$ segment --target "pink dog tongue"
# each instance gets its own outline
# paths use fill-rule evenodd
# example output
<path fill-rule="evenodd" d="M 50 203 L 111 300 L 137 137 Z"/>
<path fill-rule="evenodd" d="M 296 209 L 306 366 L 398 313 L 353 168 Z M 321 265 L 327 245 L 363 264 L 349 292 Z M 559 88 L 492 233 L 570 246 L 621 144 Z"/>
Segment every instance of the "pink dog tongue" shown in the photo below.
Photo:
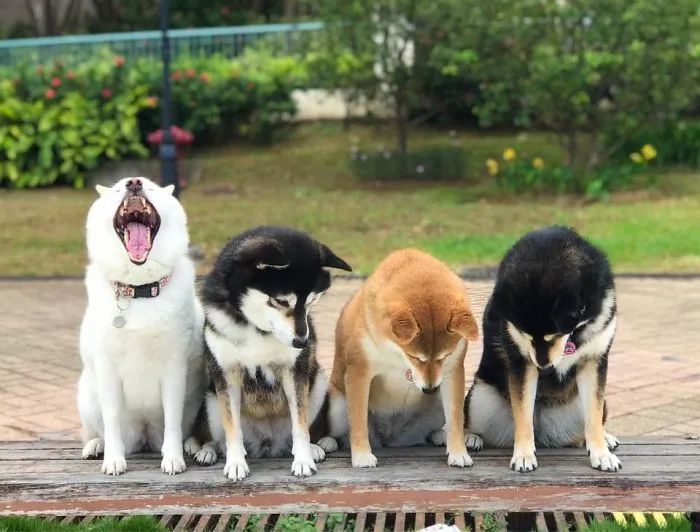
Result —
<path fill-rule="evenodd" d="M 128 237 L 128 241 L 126 244 L 127 249 L 132 258 L 136 260 L 143 260 L 151 247 L 151 244 L 147 226 L 136 222 L 132 222 L 127 225 Z"/>

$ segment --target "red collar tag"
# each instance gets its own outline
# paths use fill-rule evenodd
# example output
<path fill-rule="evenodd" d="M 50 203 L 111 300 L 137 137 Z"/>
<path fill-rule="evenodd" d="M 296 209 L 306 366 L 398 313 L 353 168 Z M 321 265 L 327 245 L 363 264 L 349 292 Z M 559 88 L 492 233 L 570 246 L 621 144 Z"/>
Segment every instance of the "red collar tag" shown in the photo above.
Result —
<path fill-rule="evenodd" d="M 572 355 L 577 351 L 577 347 L 575 343 L 570 340 L 569 339 L 566 343 L 564 351 L 564 355 Z"/>

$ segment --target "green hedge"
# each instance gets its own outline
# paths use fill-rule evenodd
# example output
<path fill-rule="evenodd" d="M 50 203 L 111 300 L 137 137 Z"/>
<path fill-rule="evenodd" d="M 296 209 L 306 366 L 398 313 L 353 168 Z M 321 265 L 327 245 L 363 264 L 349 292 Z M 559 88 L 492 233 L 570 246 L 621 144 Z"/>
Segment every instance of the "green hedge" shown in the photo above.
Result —
<path fill-rule="evenodd" d="M 132 61 L 106 51 L 93 60 L 80 62 L 67 60 L 0 70 L 0 185 L 21 188 L 65 184 L 83 187 L 87 171 L 106 160 L 146 155 L 145 136 L 160 125 L 161 64 L 157 61 L 144 59 Z M 195 134 L 195 143 L 220 142 L 236 136 L 243 136 L 257 142 L 271 142 L 277 129 L 297 112 L 290 94 L 294 89 L 304 85 L 307 75 L 304 63 L 292 57 L 274 57 L 266 51 L 251 49 L 235 61 L 216 56 L 205 58 L 180 57 L 173 65 L 172 86 L 175 122 Z"/>

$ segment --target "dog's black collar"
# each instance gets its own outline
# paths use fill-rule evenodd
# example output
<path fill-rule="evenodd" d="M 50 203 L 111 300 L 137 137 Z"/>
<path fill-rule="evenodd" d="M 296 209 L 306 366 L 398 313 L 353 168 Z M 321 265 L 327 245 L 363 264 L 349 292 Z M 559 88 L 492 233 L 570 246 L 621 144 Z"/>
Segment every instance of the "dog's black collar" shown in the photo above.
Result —
<path fill-rule="evenodd" d="M 167 285 L 170 279 L 170 275 L 167 275 L 155 282 L 141 285 L 131 285 L 118 282 L 114 282 L 113 284 L 117 298 L 123 297 L 132 298 L 153 298 L 158 296 L 162 288 Z"/>

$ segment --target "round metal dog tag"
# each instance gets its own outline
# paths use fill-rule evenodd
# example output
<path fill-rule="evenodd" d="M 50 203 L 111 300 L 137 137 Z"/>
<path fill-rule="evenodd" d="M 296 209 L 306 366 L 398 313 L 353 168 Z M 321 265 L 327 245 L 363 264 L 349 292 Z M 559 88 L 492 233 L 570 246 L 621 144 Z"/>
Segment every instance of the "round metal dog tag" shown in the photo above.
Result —
<path fill-rule="evenodd" d="M 124 317 L 120 315 L 118 315 L 114 317 L 113 322 L 113 326 L 116 328 L 123 328 L 125 325 L 126 321 Z"/>

